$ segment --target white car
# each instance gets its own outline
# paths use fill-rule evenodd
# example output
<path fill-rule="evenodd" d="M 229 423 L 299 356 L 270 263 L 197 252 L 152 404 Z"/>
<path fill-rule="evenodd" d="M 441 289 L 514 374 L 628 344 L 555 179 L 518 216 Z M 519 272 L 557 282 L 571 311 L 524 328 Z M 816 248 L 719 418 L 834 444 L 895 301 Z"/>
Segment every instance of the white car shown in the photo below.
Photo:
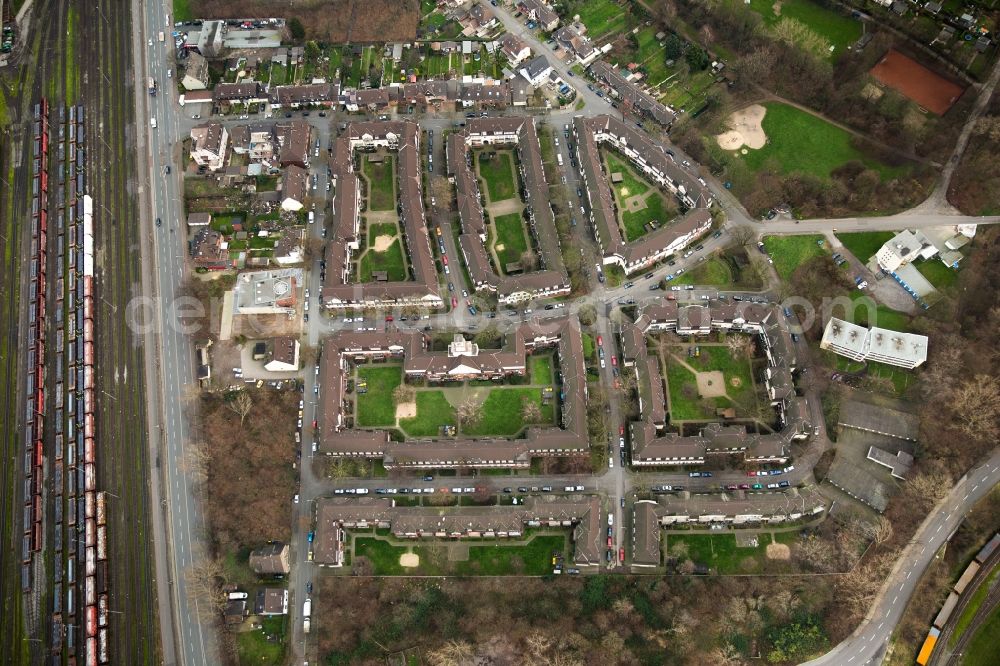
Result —
<path fill-rule="evenodd" d="M 609 456 L 608 463 L 609 469 L 613 469 L 614 467 L 613 461 L 613 457 Z"/>

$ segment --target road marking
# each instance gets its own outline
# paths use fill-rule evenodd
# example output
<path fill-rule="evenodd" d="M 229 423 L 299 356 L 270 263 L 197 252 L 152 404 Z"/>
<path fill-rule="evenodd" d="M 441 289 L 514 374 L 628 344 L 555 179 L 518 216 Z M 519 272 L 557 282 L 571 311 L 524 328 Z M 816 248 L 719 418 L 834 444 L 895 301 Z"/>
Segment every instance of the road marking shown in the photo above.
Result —
<path fill-rule="evenodd" d="M 891 610 L 887 610 L 887 611 L 884 617 L 886 618 L 884 619 L 888 619 L 890 615 Z"/>
<path fill-rule="evenodd" d="M 972 488 L 972 492 L 975 492 L 978 488 L 978 484 Z"/>
<path fill-rule="evenodd" d="M 911 576 L 912 574 L 912 570 L 910 570 L 907 575 L 906 579 L 908 580 Z"/>
<path fill-rule="evenodd" d="M 969 494 L 967 494 L 963 497 L 963 501 L 967 500 L 969 496 Z"/>
<path fill-rule="evenodd" d="M 937 529 L 936 531 L 935 529 L 935 533 L 939 532 L 942 528 L 942 525 L 939 525 Z"/>
<path fill-rule="evenodd" d="M 853 656 L 849 659 L 848 658 L 848 663 L 852 662 L 857 657 Z"/>
<path fill-rule="evenodd" d="M 880 631 L 884 624 L 884 621 L 879 624 L 877 629 Z"/>
<path fill-rule="evenodd" d="M 898 600 L 898 595 L 896 595 L 891 605 L 895 605 Z"/>
<path fill-rule="evenodd" d="M 985 476 L 981 479 L 981 483 L 985 483 L 987 481 L 988 477 L 989 476 Z"/>

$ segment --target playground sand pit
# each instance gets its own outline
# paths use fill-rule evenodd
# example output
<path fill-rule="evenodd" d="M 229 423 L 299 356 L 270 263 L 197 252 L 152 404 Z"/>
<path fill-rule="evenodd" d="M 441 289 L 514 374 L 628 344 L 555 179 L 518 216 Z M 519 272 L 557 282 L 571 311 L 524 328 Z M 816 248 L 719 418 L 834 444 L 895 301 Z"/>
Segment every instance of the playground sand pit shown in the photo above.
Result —
<path fill-rule="evenodd" d="M 708 398 L 721 397 L 726 395 L 725 377 L 721 371 L 710 371 L 708 372 L 698 372 L 696 376 L 697 388 L 698 392 L 701 397 Z"/>
<path fill-rule="evenodd" d="M 385 235 L 380 235 L 375 238 L 376 239 L 372 248 L 375 252 L 384 252 L 389 249 L 396 238 L 395 236 Z"/>
<path fill-rule="evenodd" d="M 731 377 L 729 383 L 734 388 L 740 388 L 742 385 L 742 379 L 739 377 Z"/>
<path fill-rule="evenodd" d="M 415 418 L 417 415 L 417 407 L 416 402 L 405 402 L 397 405 L 395 415 L 397 419 Z"/>
<path fill-rule="evenodd" d="M 759 149 L 765 146 L 767 138 L 762 126 L 762 122 L 766 112 L 766 108 L 758 104 L 754 104 L 731 114 L 729 124 L 732 129 L 716 136 L 717 143 L 725 150 L 737 150 L 744 146 L 753 149 Z"/>
<path fill-rule="evenodd" d="M 412 553 L 405 553 L 405 554 L 400 555 L 399 565 L 405 568 L 415 568 L 419 566 L 420 560 L 419 555 Z"/>
<path fill-rule="evenodd" d="M 780 543 L 771 543 L 766 546 L 766 558 L 773 560 L 781 560 L 786 561 L 790 559 L 790 548 L 788 545 Z"/>

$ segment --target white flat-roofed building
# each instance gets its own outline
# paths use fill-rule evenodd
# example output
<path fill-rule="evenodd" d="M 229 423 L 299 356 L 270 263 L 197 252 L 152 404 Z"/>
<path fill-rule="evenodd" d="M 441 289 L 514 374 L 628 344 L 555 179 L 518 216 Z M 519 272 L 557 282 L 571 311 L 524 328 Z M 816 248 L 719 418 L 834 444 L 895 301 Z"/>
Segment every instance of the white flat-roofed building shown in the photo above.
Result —
<path fill-rule="evenodd" d="M 907 333 L 876 327 L 869 329 L 832 317 L 826 325 L 820 347 L 857 361 L 875 361 L 909 369 L 915 368 L 926 361 L 928 340 L 927 336 Z"/>

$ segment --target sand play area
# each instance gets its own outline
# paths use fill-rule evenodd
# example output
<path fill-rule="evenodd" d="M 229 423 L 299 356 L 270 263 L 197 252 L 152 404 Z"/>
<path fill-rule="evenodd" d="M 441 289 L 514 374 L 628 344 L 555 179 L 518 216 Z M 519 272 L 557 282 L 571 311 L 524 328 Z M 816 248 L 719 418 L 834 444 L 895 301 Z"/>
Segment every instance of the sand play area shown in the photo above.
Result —
<path fill-rule="evenodd" d="M 414 568 L 419 566 L 419 555 L 412 553 L 405 553 L 400 556 L 399 565 L 406 568 Z"/>
<path fill-rule="evenodd" d="M 708 398 L 721 397 L 726 395 L 725 377 L 721 371 L 710 371 L 706 372 L 697 372 L 696 378 L 698 394 L 704 398 Z"/>
<path fill-rule="evenodd" d="M 380 235 L 375 238 L 376 239 L 372 248 L 375 252 L 386 252 L 396 239 L 396 236 L 384 235 Z"/>
<path fill-rule="evenodd" d="M 731 114 L 729 124 L 732 129 L 716 136 L 718 144 L 725 150 L 738 150 L 742 147 L 753 149 L 759 149 L 764 147 L 767 141 L 767 137 L 761 125 L 767 109 L 760 104 L 754 104 Z"/>
<path fill-rule="evenodd" d="M 416 402 L 397 403 L 395 415 L 397 419 L 415 418 L 417 414 L 417 407 Z"/>
<path fill-rule="evenodd" d="M 790 560 L 790 548 L 788 545 L 780 543 L 771 543 L 766 546 L 766 558 L 773 560 Z"/>

